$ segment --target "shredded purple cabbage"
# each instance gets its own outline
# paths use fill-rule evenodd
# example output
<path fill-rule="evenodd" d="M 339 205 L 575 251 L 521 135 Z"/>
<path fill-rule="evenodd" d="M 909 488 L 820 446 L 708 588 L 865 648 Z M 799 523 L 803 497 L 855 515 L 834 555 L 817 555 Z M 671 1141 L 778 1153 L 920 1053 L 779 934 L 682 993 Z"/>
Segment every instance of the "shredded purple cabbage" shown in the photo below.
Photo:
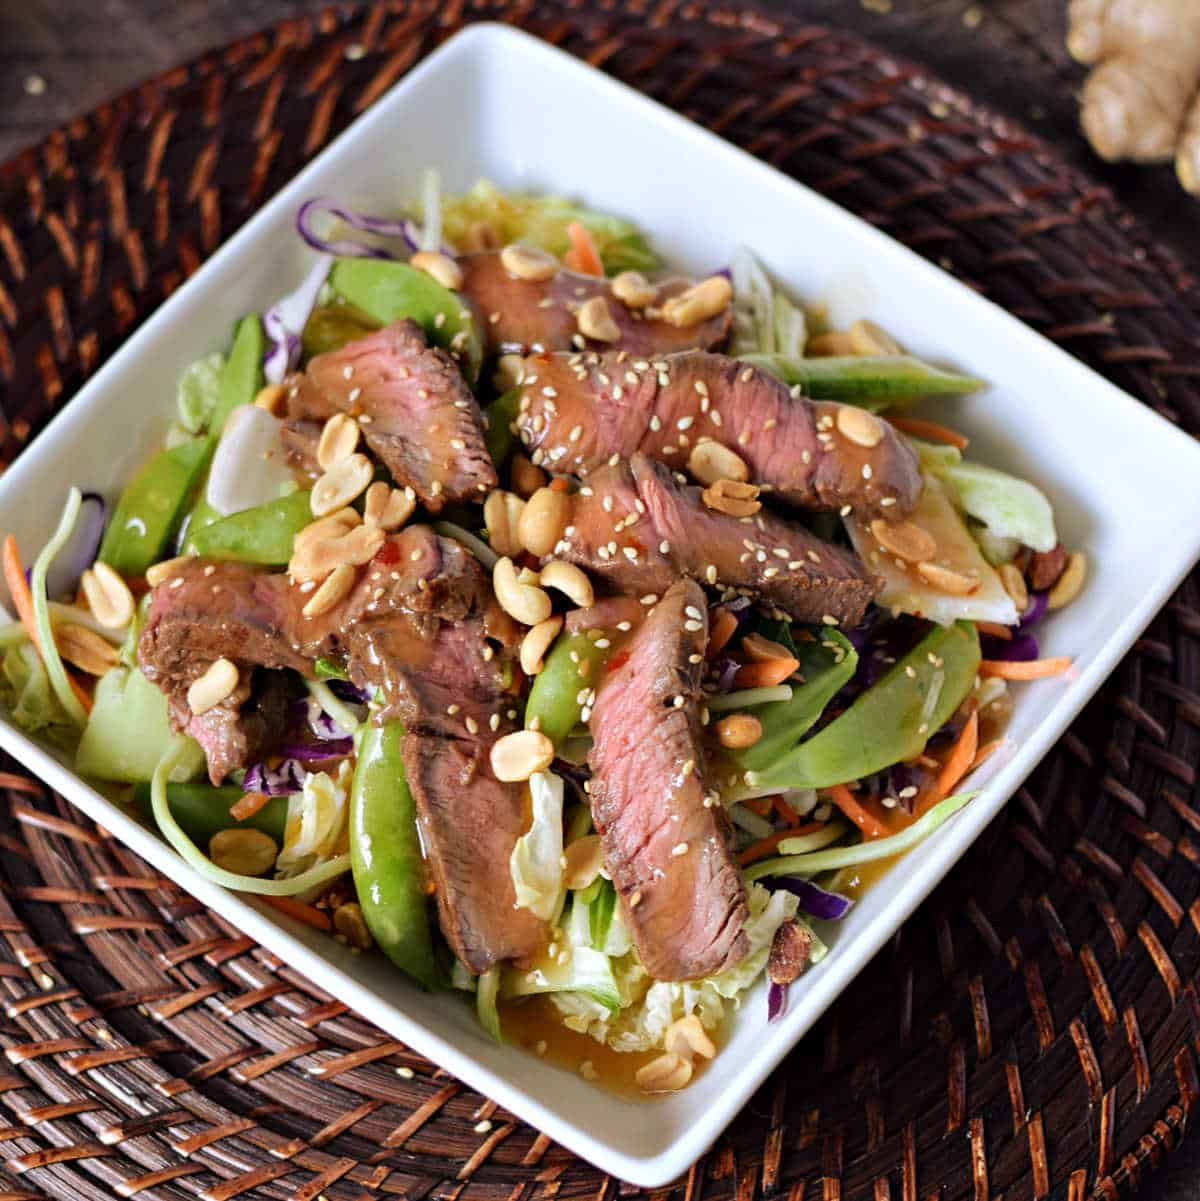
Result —
<path fill-rule="evenodd" d="M 331 268 L 333 260 L 330 254 L 322 253 L 296 289 L 268 308 L 263 318 L 266 347 L 264 362 L 264 375 L 267 383 L 278 383 L 298 365 L 301 352 L 301 335 Z"/>
<path fill-rule="evenodd" d="M 279 748 L 280 753 L 288 757 L 288 761 L 295 760 L 306 762 L 321 762 L 344 758 L 352 753 L 353 745 L 351 737 L 326 738 L 317 742 L 286 742 Z"/>
<path fill-rule="evenodd" d="M 718 672 L 717 687 L 719 692 L 727 692 L 733 689 L 737 673 L 741 665 L 736 660 L 727 657 L 718 660 L 717 665 Z"/>
<path fill-rule="evenodd" d="M 1017 629 L 1024 630 L 1039 622 L 1046 614 L 1048 607 L 1048 591 L 1036 591 L 1030 593 L 1028 607 L 1017 623 Z"/>
<path fill-rule="evenodd" d="M 825 920 L 841 920 L 855 903 L 852 899 L 843 895 L 825 890 L 808 880 L 797 877 L 785 877 L 774 877 L 765 882 L 773 889 L 783 889 L 798 897 L 800 909 L 811 916 Z"/>
<path fill-rule="evenodd" d="M 270 769 L 262 761 L 253 765 L 247 770 L 243 784 L 245 792 L 273 796 L 288 795 L 302 791 L 305 771 L 302 764 L 294 758 L 284 759 L 278 768 Z"/>
<path fill-rule="evenodd" d="M 419 232 L 412 221 L 383 218 L 357 212 L 328 197 L 316 197 L 305 202 L 296 215 L 296 229 L 303 240 L 310 246 L 321 253 L 341 257 L 366 257 L 382 259 L 397 259 L 397 255 L 384 248 L 354 238 L 324 239 L 312 227 L 321 214 L 328 214 L 341 220 L 355 230 L 377 236 L 404 239 L 410 249 L 416 249 L 416 239 L 411 236 L 413 231 Z"/>
<path fill-rule="evenodd" d="M 980 641 L 983 658 L 991 660 L 1008 661 L 1030 661 L 1039 658 L 1039 647 L 1036 637 L 1031 634 L 1018 634 L 1009 640 L 987 635 L 982 636 Z"/>
<path fill-rule="evenodd" d="M 771 981 L 769 985 L 768 998 L 768 1022 L 774 1022 L 786 1012 L 787 1002 L 787 986 Z"/>
<path fill-rule="evenodd" d="M 47 573 L 46 590 L 49 598 L 74 597 L 82 573 L 94 563 L 102 538 L 107 517 L 107 508 L 102 496 L 93 492 L 83 493 L 77 522 L 66 543 L 56 556 Z M 26 582 L 31 579 L 31 567 L 25 570 Z"/>

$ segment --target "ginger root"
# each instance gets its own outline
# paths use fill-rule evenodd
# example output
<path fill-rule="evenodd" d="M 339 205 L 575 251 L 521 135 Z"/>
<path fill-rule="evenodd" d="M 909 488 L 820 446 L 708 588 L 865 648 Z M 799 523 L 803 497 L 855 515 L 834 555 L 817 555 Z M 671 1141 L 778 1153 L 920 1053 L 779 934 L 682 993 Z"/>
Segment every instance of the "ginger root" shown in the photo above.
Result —
<path fill-rule="evenodd" d="M 1067 49 L 1076 60 L 1094 67 L 1082 91 L 1081 124 L 1095 152 L 1108 161 L 1164 162 L 1174 157 L 1178 177 L 1186 190 L 1200 195 L 1200 0 L 1069 0 Z"/>

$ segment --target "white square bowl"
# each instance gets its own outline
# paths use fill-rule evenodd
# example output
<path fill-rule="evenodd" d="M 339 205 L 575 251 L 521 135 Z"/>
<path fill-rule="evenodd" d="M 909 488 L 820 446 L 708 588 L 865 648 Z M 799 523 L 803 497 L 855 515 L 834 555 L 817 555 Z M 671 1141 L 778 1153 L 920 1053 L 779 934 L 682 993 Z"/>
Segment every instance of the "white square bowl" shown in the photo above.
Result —
<path fill-rule="evenodd" d="M 421 993 L 382 960 L 358 956 L 254 903 L 204 881 L 161 841 L 6 721 L 0 721 L 0 745 L 188 891 L 368 1018 L 596 1165 L 635 1184 L 655 1188 L 675 1178 L 703 1153 L 777 1064 L 985 827 L 1104 680 L 1200 554 L 1200 449 L 1192 440 L 1010 316 L 899 244 L 769 167 L 556 49 L 506 27 L 479 25 L 457 35 L 392 90 L 256 216 L 139 330 L 0 479 L 0 530 L 14 531 L 28 560 L 55 525 L 68 481 L 112 495 L 165 431 L 178 374 L 188 362 L 223 345 L 236 315 L 261 309 L 301 279 L 310 255 L 293 232 L 293 215 L 303 198 L 326 193 L 368 211 L 389 212 L 415 193 L 419 170 L 435 164 L 451 189 L 464 189 L 482 174 L 503 186 L 558 191 L 635 219 L 669 260 L 700 273 L 725 263 L 738 244 L 748 245 L 799 298 L 829 301 L 835 323 L 863 316 L 876 320 L 919 355 L 956 364 L 992 382 L 985 393 L 953 402 L 954 424 L 969 433 L 978 459 L 1035 479 L 1053 498 L 1065 544 L 1086 549 L 1092 569 L 1084 595 L 1040 629 L 1046 653 L 1074 655 L 1077 667 L 1066 677 L 1021 687 L 1009 732 L 1015 752 L 979 771 L 983 795 L 876 884 L 838 929 L 833 953 L 792 987 L 788 1014 L 768 1027 L 761 988 L 736 1015 L 726 1048 L 693 1087 L 669 1098 L 643 1103 L 620 1099 L 520 1050 L 496 1045 L 477 1027 L 471 1008 Z"/>

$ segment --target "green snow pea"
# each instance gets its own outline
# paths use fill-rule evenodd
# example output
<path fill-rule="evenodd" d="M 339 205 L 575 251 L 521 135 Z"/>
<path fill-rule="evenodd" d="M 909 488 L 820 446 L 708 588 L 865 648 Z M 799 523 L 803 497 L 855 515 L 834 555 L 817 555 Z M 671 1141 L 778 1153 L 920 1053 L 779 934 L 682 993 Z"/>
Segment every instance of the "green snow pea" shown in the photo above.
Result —
<path fill-rule="evenodd" d="M 754 713 L 762 725 L 762 735 L 755 745 L 729 756 L 742 771 L 764 770 L 791 749 L 818 719 L 833 697 L 853 675 L 858 663 L 858 656 L 851 643 L 840 633 L 830 628 L 821 631 L 818 641 L 794 643 L 804 683 L 793 686 L 792 699 L 760 706 Z"/>
<path fill-rule="evenodd" d="M 565 740 L 580 721 L 582 706 L 578 696 L 583 690 L 597 687 L 602 666 L 610 651 L 597 646 L 595 641 L 586 634 L 573 634 L 558 638 L 544 662 L 543 670 L 534 678 L 525 710 L 525 724 L 527 728 L 537 723 L 537 728 L 557 746 Z"/>
<path fill-rule="evenodd" d="M 357 307 L 344 303 L 317 306 L 311 313 L 302 332 L 302 351 L 306 361 L 319 354 L 339 349 L 350 342 L 366 336 L 381 327 L 380 323 Z"/>
<path fill-rule="evenodd" d="M 492 460 L 498 466 L 503 465 L 508 459 L 513 447 L 514 437 L 511 427 L 516 418 L 521 393 L 519 389 L 512 389 L 499 397 L 485 408 L 485 445 Z"/>
<path fill-rule="evenodd" d="M 154 563 L 162 558 L 186 504 L 208 464 L 212 447 L 210 439 L 195 439 L 161 452 L 146 463 L 122 492 L 102 542 L 98 557 L 124 576 L 142 575 Z"/>
<path fill-rule="evenodd" d="M 826 727 L 763 770 L 750 772 L 747 782 L 757 794 L 793 788 L 820 788 L 857 779 L 922 753 L 929 737 L 943 725 L 972 690 L 981 655 L 978 635 L 972 623 L 960 622 L 948 627 L 936 627 L 878 681 Z"/>
<path fill-rule="evenodd" d="M 241 822 L 232 818 L 229 810 L 245 793 L 235 785 L 216 787 L 206 783 L 167 783 L 167 799 L 172 814 L 190 838 L 202 848 L 206 848 L 213 835 L 224 829 L 254 828 L 267 834 L 281 846 L 283 841 L 288 805 L 288 797 L 272 797 L 255 813 Z M 134 789 L 134 798 L 139 811 L 152 821 L 151 788 L 150 782 L 141 782 Z"/>
<path fill-rule="evenodd" d="M 370 317 L 384 324 L 403 318 L 411 318 L 420 325 L 431 343 L 449 351 L 457 357 L 469 382 L 477 378 L 482 359 L 482 345 L 474 316 L 462 297 L 441 285 L 428 274 L 405 263 L 365 258 L 344 258 L 337 260 L 329 279 L 335 291 Z"/>
<path fill-rule="evenodd" d="M 232 347 L 221 374 L 220 390 L 212 418 L 210 432 L 219 437 L 227 419 L 235 408 L 252 402 L 264 383 L 263 366 L 265 341 L 261 320 L 257 314 L 251 313 L 244 317 L 237 326 Z"/>
<path fill-rule="evenodd" d="M 299 491 L 268 503 L 227 516 L 195 531 L 188 539 L 189 546 L 200 556 L 277 566 L 286 565 L 291 557 L 295 535 L 314 520 L 308 491 Z"/>
<path fill-rule="evenodd" d="M 837 356 L 806 358 L 776 354 L 749 354 L 740 356 L 747 363 L 776 375 L 790 386 L 799 386 L 804 395 L 812 398 L 853 403 L 871 409 L 883 408 L 893 403 L 934 395 L 955 395 L 974 392 L 984 385 L 981 380 L 937 368 L 909 356 Z"/>
<path fill-rule="evenodd" d="M 365 724 L 356 735 L 357 761 L 351 793 L 350 842 L 352 873 L 357 896 L 367 925 L 376 943 L 394 964 L 427 989 L 438 987 L 443 980 L 435 958 L 424 864 L 416 821 L 415 804 L 406 780 L 400 753 L 401 723 L 394 720 L 380 726 Z"/>

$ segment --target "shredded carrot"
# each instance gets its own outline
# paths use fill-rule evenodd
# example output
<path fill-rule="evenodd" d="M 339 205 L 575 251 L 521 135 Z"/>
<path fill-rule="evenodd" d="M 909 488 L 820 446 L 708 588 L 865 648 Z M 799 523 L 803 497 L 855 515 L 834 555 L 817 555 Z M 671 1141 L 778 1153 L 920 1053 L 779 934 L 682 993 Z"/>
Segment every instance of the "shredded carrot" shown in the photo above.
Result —
<path fill-rule="evenodd" d="M 0 554 L 4 577 L 19 618 L 38 653 L 43 655 L 34 615 L 32 594 L 25 577 L 15 538 L 10 534 L 5 537 Z M 66 676 L 73 691 L 86 713 L 90 713 L 92 706 L 92 697 L 68 670 Z"/>
<path fill-rule="evenodd" d="M 570 486 L 568 481 L 563 477 L 556 477 L 550 481 L 548 486 L 552 491 L 561 492 L 568 492 Z"/>
<path fill-rule="evenodd" d="M 259 899 L 280 912 L 316 930 L 328 931 L 333 927 L 329 914 L 313 905 L 299 901 L 292 897 L 280 896 L 261 896 Z"/>
<path fill-rule="evenodd" d="M 763 839 L 750 844 L 737 854 L 739 866 L 745 866 L 774 852 L 783 840 L 814 833 L 823 828 L 823 823 L 814 822 L 778 831 Z"/>
<path fill-rule="evenodd" d="M 718 608 L 710 611 L 711 622 L 709 638 L 706 653 L 707 658 L 712 659 L 725 647 L 739 626 L 736 618 L 728 609 Z"/>
<path fill-rule="evenodd" d="M 929 420 L 904 416 L 892 416 L 887 419 L 897 428 L 907 433 L 930 440 L 951 445 L 961 450 L 968 446 L 968 438 L 954 430 Z"/>
<path fill-rule="evenodd" d="M 976 621 L 975 624 L 979 633 L 1005 640 L 1011 640 L 1013 636 L 1012 631 L 1009 627 L 997 623 L 986 621 Z"/>
<path fill-rule="evenodd" d="M 945 761 L 937 777 L 927 795 L 921 798 L 915 810 L 920 813 L 949 796 L 954 788 L 972 768 L 978 748 L 978 710 L 973 710 Z"/>
<path fill-rule="evenodd" d="M 781 794 L 777 794 L 772 797 L 773 806 L 779 817 L 788 825 L 800 825 L 800 816 L 787 802 Z"/>
<path fill-rule="evenodd" d="M 979 748 L 976 753 L 969 770 L 973 771 L 990 757 L 1004 745 L 1004 739 L 995 739 Z"/>
<path fill-rule="evenodd" d="M 1072 659 L 1066 656 L 1025 661 L 1007 661 L 981 660 L 978 670 L 981 677 L 993 677 L 1017 681 L 1027 681 L 1051 677 L 1067 671 L 1072 666 Z"/>
<path fill-rule="evenodd" d="M 564 257 L 564 263 L 571 269 L 585 274 L 603 277 L 605 273 L 601 259 L 590 233 L 580 222 L 571 222 L 567 227 L 567 233 L 571 241 L 570 248 Z"/>
<path fill-rule="evenodd" d="M 887 837 L 889 831 L 880 818 L 869 811 L 850 791 L 843 783 L 828 788 L 830 798 L 840 811 L 860 829 L 867 839 Z"/>
<path fill-rule="evenodd" d="M 230 816 L 239 821 L 245 820 L 252 816 L 265 806 L 270 798 L 266 794 L 254 793 L 246 793 L 229 808 Z"/>
<path fill-rule="evenodd" d="M 735 676 L 735 683 L 738 688 L 746 688 L 770 687 L 783 683 L 799 669 L 799 662 L 794 658 L 788 658 L 758 661 L 742 665 Z"/>
<path fill-rule="evenodd" d="M 765 819 L 772 812 L 773 804 L 771 797 L 762 797 L 743 801 L 742 804 L 757 816 Z"/>

